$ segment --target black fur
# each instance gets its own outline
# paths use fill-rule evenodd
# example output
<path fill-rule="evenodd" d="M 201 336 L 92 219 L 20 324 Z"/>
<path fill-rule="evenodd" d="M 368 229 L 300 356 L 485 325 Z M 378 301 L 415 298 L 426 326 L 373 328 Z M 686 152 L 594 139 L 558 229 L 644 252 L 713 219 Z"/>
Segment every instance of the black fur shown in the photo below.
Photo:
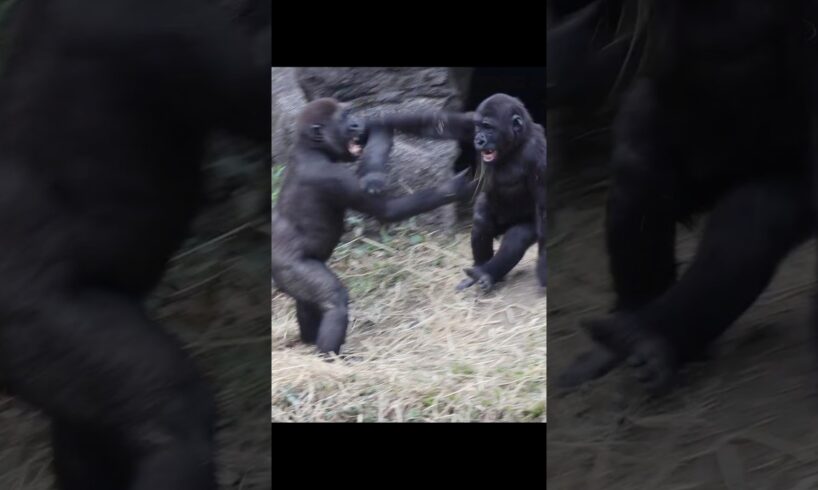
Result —
<path fill-rule="evenodd" d="M 813 214 L 810 209 L 808 92 L 805 48 L 810 32 L 804 26 L 798 2 L 779 2 L 772 0 L 722 0 L 711 2 L 655 2 L 645 69 L 623 102 L 616 125 L 607 221 L 607 244 L 617 301 L 612 318 L 588 322 L 585 327 L 602 347 L 582 355 L 562 376 L 559 383 L 568 387 L 603 375 L 626 358 L 640 368 L 640 376 L 654 393 L 669 390 L 681 363 L 703 356 L 708 345 L 728 328 L 755 300 L 768 283 L 781 260 L 812 233 Z M 677 280 L 674 248 L 676 223 L 686 223 L 708 209 L 713 211 L 691 267 Z"/>
<path fill-rule="evenodd" d="M 11 392 L 44 411 L 53 420 L 54 462 L 60 488 L 67 490 L 215 490 L 213 459 L 214 403 L 209 389 L 175 339 L 147 317 L 140 302 L 160 279 L 168 259 L 182 241 L 199 202 L 201 156 L 211 131 L 224 129 L 269 145 L 269 66 L 255 62 L 270 58 L 266 53 L 254 59 L 257 44 L 216 5 L 200 0 L 153 2 L 141 0 L 23 0 L 15 7 L 8 33 L 8 50 L 0 78 L 0 229 L 0 383 Z"/>
<path fill-rule="evenodd" d="M 466 270 L 468 277 L 458 285 L 459 291 L 476 283 L 485 291 L 489 290 L 517 264 L 531 245 L 538 243 L 539 253 L 537 276 L 540 284 L 544 287 L 547 281 L 545 238 L 546 202 L 545 176 L 547 163 L 546 141 L 543 128 L 532 120 L 526 109 L 519 100 L 504 94 L 495 94 L 481 103 L 474 115 L 474 144 L 484 172 L 484 187 L 475 204 L 472 234 L 473 267 Z M 499 250 L 494 254 L 493 240 L 503 235 Z M 488 162 L 487 154 L 496 155 Z"/>
<path fill-rule="evenodd" d="M 387 172 L 386 163 L 392 148 L 394 132 L 397 131 L 418 137 L 436 139 L 449 139 L 461 142 L 468 141 L 471 146 L 473 120 L 472 113 L 459 113 L 443 111 L 424 111 L 426 112 L 387 113 L 367 118 L 364 123 L 365 128 L 363 138 L 366 144 L 366 148 L 359 162 L 358 171 L 362 185 L 367 192 L 374 194 L 382 192 L 386 186 Z"/>
<path fill-rule="evenodd" d="M 499 91 L 512 94 L 523 103 L 534 121 L 545 122 L 546 118 L 547 105 L 551 95 L 551 88 L 548 83 L 551 72 L 544 66 L 510 67 L 500 67 L 482 66 L 473 68 L 468 86 L 467 97 L 463 105 L 468 108 L 475 108 L 486 99 Z M 454 164 L 455 172 L 468 167 L 477 170 L 480 164 L 473 142 L 473 137 L 460 141 L 459 148 L 460 152 Z"/>
<path fill-rule="evenodd" d="M 537 269 L 538 282 L 544 287 L 547 281 L 545 238 L 546 230 L 546 178 L 547 160 L 546 141 L 543 128 L 534 122 L 522 102 L 515 98 L 504 94 L 495 94 L 483 101 L 475 112 L 465 113 L 438 112 L 389 114 L 369 119 L 366 124 L 369 135 L 378 135 L 377 139 L 368 143 L 367 150 L 373 149 L 370 155 L 364 157 L 363 175 L 384 175 L 386 171 L 383 165 L 391 147 L 393 131 L 398 130 L 417 136 L 438 139 L 454 139 L 462 143 L 469 142 L 478 159 L 477 166 L 485 169 L 483 190 L 478 197 L 475 206 L 472 234 L 472 245 L 475 265 L 465 271 L 469 277 L 457 286 L 458 291 L 477 283 L 486 292 L 519 262 L 528 248 L 537 242 L 539 254 Z M 492 163 L 481 163 L 480 151 L 490 148 L 497 150 L 497 159 Z M 505 234 L 497 255 L 493 250 L 493 239 Z"/>
<path fill-rule="evenodd" d="M 337 162 L 353 160 L 353 156 L 346 151 L 349 140 L 356 137 L 367 146 L 362 157 L 370 170 L 382 168 L 391 146 L 391 130 L 387 124 L 381 128 L 371 121 L 351 131 L 348 118 L 338 117 L 343 108 L 334 99 L 319 99 L 308 104 L 299 117 L 295 143 L 273 215 L 272 228 L 272 274 L 276 285 L 295 299 L 302 340 L 307 343 L 316 343 L 320 353 L 338 353 L 345 340 L 348 318 L 348 292 L 339 279 L 325 264 L 342 236 L 345 211 L 350 208 L 385 222 L 399 221 L 455 201 L 471 198 L 475 185 L 462 173 L 441 185 L 396 198 L 381 197 L 377 191 L 367 190 L 353 171 Z M 321 127 L 322 136 L 318 142 L 309 132 L 315 127 Z"/>

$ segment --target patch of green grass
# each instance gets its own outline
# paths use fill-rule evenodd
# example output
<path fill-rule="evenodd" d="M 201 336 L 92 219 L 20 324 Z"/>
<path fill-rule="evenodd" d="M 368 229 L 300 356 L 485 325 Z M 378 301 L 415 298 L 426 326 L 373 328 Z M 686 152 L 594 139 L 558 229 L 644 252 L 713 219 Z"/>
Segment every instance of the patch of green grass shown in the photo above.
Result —
<path fill-rule="evenodd" d="M 452 371 L 454 374 L 465 375 L 469 376 L 475 374 L 476 372 L 473 367 L 469 366 L 468 364 L 462 363 L 454 363 L 452 366 Z"/>
<path fill-rule="evenodd" d="M 419 409 L 415 408 L 410 408 L 405 415 L 405 422 L 418 422 L 423 421 L 423 414 Z"/>
<path fill-rule="evenodd" d="M 542 401 L 535 404 L 527 409 L 523 410 L 523 415 L 528 418 L 533 419 L 540 419 L 543 415 L 545 413 L 546 405 L 544 401 Z"/>
<path fill-rule="evenodd" d="M 285 168 L 283 165 L 279 165 L 273 164 L 271 171 L 272 177 L 272 201 L 274 204 L 277 200 L 280 189 L 283 181 L 283 177 Z"/>
<path fill-rule="evenodd" d="M 362 297 L 379 290 L 387 289 L 402 281 L 408 280 L 411 275 L 407 270 L 402 258 L 405 251 L 411 247 L 423 242 L 427 239 L 415 230 L 400 226 L 384 226 L 378 230 L 379 236 L 371 238 L 347 236 L 347 240 L 339 244 L 333 255 L 333 266 L 344 277 L 344 281 L 353 297 Z M 345 275 L 349 271 L 353 271 L 361 268 L 362 264 L 367 264 L 366 268 L 371 272 L 364 275 Z M 355 215 L 348 215 L 348 224 L 354 227 L 361 219 Z"/>
<path fill-rule="evenodd" d="M 347 285 L 350 291 L 353 296 L 364 296 L 379 289 L 388 288 L 398 282 L 407 278 L 408 274 L 400 269 L 401 266 L 390 263 L 388 257 L 381 258 L 377 257 L 378 266 L 376 273 L 369 274 L 364 276 L 350 277 L 346 279 Z"/>

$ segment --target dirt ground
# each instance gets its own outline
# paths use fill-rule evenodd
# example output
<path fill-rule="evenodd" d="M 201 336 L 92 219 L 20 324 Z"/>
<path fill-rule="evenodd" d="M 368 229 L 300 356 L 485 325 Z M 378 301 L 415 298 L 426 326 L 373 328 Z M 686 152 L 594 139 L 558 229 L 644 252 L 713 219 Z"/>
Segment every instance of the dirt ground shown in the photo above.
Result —
<path fill-rule="evenodd" d="M 818 359 L 808 330 L 815 274 L 813 242 L 798 249 L 780 268 L 772 284 L 719 342 L 712 362 L 690 366 L 683 386 L 666 400 L 650 401 L 623 367 L 573 393 L 561 393 L 549 388 L 549 420 L 547 452 L 547 483 L 560 490 L 640 490 L 726 489 L 805 490 L 818 489 L 818 399 L 811 390 L 818 385 Z M 549 367 L 554 378 L 591 343 L 579 329 L 580 319 L 605 314 L 613 300 L 603 242 L 604 190 L 596 185 L 597 190 L 564 202 L 564 206 L 552 215 L 553 227 L 549 249 Z M 682 233 L 679 240 L 679 257 L 684 263 L 693 253 L 698 231 Z"/>
<path fill-rule="evenodd" d="M 181 339 L 215 389 L 220 413 L 217 457 L 219 486 L 223 489 L 264 490 L 271 488 L 269 405 L 269 331 L 267 302 L 269 297 L 269 221 L 252 209 L 259 204 L 265 205 L 267 190 L 231 189 L 233 196 L 210 205 L 199 217 L 192 236 L 172 261 L 164 279 L 149 301 L 150 314 Z M 0 490 L 50 490 L 54 488 L 47 422 L 37 411 L 19 401 L 0 395 Z"/>
<path fill-rule="evenodd" d="M 300 344 L 292 299 L 274 289 L 272 300 L 272 421 L 397 422 L 512 421 L 545 422 L 546 404 L 546 299 L 535 278 L 536 247 L 532 247 L 522 261 L 496 289 L 485 296 L 471 289 L 460 293 L 454 291 L 471 259 L 467 226 L 451 236 L 395 228 L 374 239 L 361 235 L 338 246 L 330 265 L 350 289 L 351 301 L 350 326 L 342 353 L 347 358 L 329 363 L 318 359 L 313 347 Z"/>

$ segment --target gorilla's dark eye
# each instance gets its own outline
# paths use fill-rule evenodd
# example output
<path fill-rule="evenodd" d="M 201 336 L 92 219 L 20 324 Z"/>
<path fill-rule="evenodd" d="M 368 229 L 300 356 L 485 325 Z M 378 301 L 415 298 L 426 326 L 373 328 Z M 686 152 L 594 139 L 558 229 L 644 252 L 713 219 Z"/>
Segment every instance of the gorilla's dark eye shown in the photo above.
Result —
<path fill-rule="evenodd" d="M 316 124 L 311 126 L 311 136 L 316 137 L 320 137 L 322 133 L 322 125 Z"/>

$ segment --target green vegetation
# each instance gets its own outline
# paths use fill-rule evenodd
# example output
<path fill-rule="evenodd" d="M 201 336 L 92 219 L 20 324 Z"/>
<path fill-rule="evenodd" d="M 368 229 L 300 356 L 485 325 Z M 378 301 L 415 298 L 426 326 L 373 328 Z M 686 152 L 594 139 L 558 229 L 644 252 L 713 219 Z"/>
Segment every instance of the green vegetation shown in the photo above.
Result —
<path fill-rule="evenodd" d="M 282 184 L 285 167 L 283 165 L 279 165 L 273 164 L 271 171 L 272 177 L 272 201 L 274 204 L 277 200 L 280 189 Z"/>

